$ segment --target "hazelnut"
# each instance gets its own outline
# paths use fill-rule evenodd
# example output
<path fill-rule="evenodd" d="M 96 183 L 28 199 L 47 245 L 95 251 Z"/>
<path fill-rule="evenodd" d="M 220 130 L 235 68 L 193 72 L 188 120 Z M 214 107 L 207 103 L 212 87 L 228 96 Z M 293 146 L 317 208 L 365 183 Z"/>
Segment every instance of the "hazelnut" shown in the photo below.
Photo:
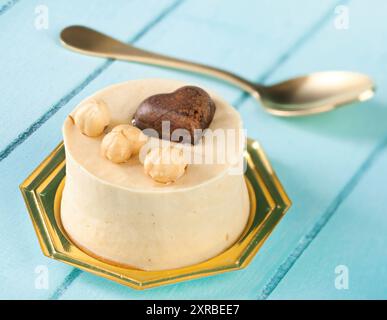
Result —
<path fill-rule="evenodd" d="M 167 147 L 161 147 L 153 148 L 146 156 L 144 162 L 144 171 L 154 180 L 161 183 L 170 183 L 175 181 L 183 175 L 187 166 L 182 150 L 178 149 L 174 147 L 169 146 Z"/>
<path fill-rule="evenodd" d="M 102 141 L 101 146 L 101 151 L 102 155 L 111 161 L 117 163 L 121 163 L 129 160 L 132 154 L 132 147 L 131 143 L 121 131 L 112 131 L 105 136 Z"/>
<path fill-rule="evenodd" d="M 138 154 L 141 148 L 145 144 L 147 140 L 147 135 L 143 134 L 141 130 L 129 124 L 123 124 L 117 126 L 113 128 L 112 132 L 122 132 L 125 136 L 130 142 L 132 146 L 132 154 Z"/>
<path fill-rule="evenodd" d="M 102 134 L 105 128 L 109 125 L 110 119 L 110 114 L 106 104 L 102 101 L 91 100 L 85 103 L 78 108 L 74 114 L 73 119 L 75 124 L 80 130 L 84 134 L 91 137 L 96 137 Z"/>

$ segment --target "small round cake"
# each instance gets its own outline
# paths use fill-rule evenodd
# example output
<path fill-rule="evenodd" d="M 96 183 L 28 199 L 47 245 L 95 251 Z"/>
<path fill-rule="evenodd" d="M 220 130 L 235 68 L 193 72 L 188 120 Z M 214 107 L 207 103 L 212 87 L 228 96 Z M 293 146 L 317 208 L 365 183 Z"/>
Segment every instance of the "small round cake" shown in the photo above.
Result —
<path fill-rule="evenodd" d="M 241 165 L 244 149 L 233 139 L 226 135 L 226 147 L 230 149 L 237 162 L 218 161 L 196 162 L 165 167 L 150 163 L 148 158 L 160 157 L 160 153 L 146 154 L 145 162 L 141 159 L 139 151 L 134 152 L 133 143 L 129 143 L 127 132 L 120 129 L 121 125 L 129 126 L 139 113 L 141 105 L 150 97 L 162 94 L 169 94 L 187 85 L 179 81 L 164 79 L 146 79 L 129 81 L 107 87 L 82 101 L 64 122 L 63 133 L 66 156 L 66 176 L 61 205 L 61 215 L 62 223 L 68 235 L 77 246 L 105 261 L 146 270 L 161 270 L 178 268 L 202 262 L 221 253 L 237 241 L 246 226 L 249 214 L 249 197 L 242 170 L 232 170 Z M 240 137 L 243 127 L 239 114 L 224 100 L 212 92 L 205 90 L 215 105 L 213 116 L 207 115 L 207 130 L 213 132 L 219 130 L 236 133 Z M 205 131 L 197 144 L 183 144 L 193 154 L 202 154 L 218 151 L 219 145 L 207 143 Z M 98 102 L 99 109 L 86 106 Z M 149 137 L 148 140 L 163 140 L 156 137 Z M 168 141 L 177 146 L 183 143 Z M 168 112 L 162 112 L 163 118 L 168 116 Z M 156 96 L 151 102 L 159 100 Z M 178 99 L 185 99 L 183 94 Z M 193 111 L 193 118 L 198 113 Z"/>

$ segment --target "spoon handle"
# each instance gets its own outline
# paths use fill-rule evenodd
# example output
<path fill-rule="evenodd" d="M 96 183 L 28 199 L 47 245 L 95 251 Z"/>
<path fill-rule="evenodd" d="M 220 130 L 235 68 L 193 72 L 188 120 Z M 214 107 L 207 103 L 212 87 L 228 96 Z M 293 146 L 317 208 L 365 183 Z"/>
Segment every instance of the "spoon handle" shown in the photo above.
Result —
<path fill-rule="evenodd" d="M 218 78 L 237 86 L 246 91 L 258 99 L 259 97 L 259 86 L 243 78 L 228 71 L 213 67 L 163 55 L 140 49 L 128 44 L 124 43 L 97 31 L 83 26 L 71 26 L 62 30 L 60 37 L 62 43 L 65 47 L 80 53 L 101 57 L 142 63 L 156 65 L 169 68 L 186 70 L 211 76 Z"/>

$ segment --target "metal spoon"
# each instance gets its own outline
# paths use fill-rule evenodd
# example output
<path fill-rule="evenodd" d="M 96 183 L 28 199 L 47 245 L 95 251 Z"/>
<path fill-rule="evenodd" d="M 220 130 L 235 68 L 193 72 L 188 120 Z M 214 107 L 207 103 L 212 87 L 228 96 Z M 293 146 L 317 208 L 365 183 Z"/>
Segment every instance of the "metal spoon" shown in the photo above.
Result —
<path fill-rule="evenodd" d="M 269 86 L 251 82 L 228 71 L 213 67 L 183 60 L 143 50 L 117 40 L 92 29 L 82 26 L 71 26 L 62 30 L 60 36 L 62 44 L 67 48 L 85 54 L 102 57 L 162 66 L 177 69 L 181 69 L 204 74 L 219 78 L 235 85 L 250 93 L 254 97 L 261 102 L 267 112 L 279 116 L 297 116 L 313 114 L 329 111 L 342 105 L 357 101 L 364 101 L 370 99 L 374 93 L 374 84 L 368 76 L 358 73 L 342 71 L 333 71 L 319 72 L 295 78 Z"/>

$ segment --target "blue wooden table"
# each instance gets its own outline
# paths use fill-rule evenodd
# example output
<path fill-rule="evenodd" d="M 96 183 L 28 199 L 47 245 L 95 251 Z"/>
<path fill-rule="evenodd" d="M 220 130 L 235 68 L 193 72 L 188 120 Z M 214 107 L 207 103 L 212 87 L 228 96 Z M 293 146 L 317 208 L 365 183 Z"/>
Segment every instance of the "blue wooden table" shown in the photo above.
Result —
<path fill-rule="evenodd" d="M 387 25 L 385 21 L 387 2 L 382 0 L 365 1 L 357 0 L 294 1 L 156 0 L 109 1 L 0 0 L 0 293 L 0 298 L 74 299 L 167 299 L 224 298 L 229 299 L 346 298 L 387 298 L 387 91 Z M 19 190 L 18 185 L 61 140 L 61 125 L 67 114 L 81 100 L 95 91 L 115 82 L 146 77 L 177 78 L 207 86 L 222 95 L 240 111 L 249 135 L 261 142 L 294 204 L 249 266 L 245 270 L 143 291 L 137 291 L 81 271 L 43 256 Z M 318 70 L 341 69 L 355 70 L 372 75 L 379 89 L 374 99 L 366 103 L 346 107 L 330 113 L 310 117 L 287 119 L 270 116 L 252 99 L 237 89 L 212 79 L 159 68 L 83 56 L 63 49 L 57 37 L 61 29 L 72 24 L 87 25 L 144 48 L 225 68 L 252 79 L 270 83 L 293 76 Z"/>

